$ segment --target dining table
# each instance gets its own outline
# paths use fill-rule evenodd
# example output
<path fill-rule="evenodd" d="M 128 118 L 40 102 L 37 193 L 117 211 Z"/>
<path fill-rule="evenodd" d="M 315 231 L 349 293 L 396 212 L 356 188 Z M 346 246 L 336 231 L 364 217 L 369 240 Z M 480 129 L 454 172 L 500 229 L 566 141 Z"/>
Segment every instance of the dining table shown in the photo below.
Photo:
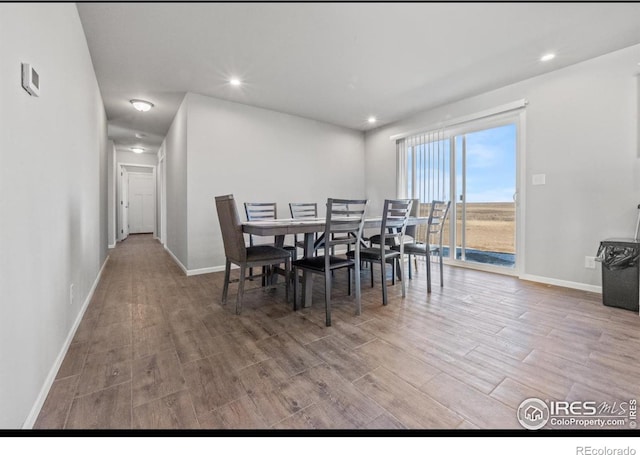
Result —
<path fill-rule="evenodd" d="M 242 229 L 244 233 L 260 236 L 275 238 L 275 246 L 280 247 L 284 246 L 284 240 L 286 235 L 304 234 L 304 256 L 309 257 L 313 255 L 322 239 L 316 240 L 316 233 L 325 232 L 326 218 L 322 217 L 317 218 L 280 219 L 253 221 L 247 221 L 242 223 Z M 308 307 L 311 305 L 312 284 L 313 274 L 303 271 L 302 282 L 302 307 Z M 364 229 L 380 229 L 382 224 L 382 217 L 369 217 L 365 218 Z M 429 217 L 408 217 L 407 226 L 418 225 L 424 225 L 428 224 Z"/>

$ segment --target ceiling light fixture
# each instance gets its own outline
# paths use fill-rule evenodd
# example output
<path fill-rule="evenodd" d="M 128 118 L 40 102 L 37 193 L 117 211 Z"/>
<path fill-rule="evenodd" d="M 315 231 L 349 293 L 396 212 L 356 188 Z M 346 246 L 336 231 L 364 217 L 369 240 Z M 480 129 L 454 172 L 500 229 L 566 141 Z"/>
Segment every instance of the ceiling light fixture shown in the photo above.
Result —
<path fill-rule="evenodd" d="M 371 116 L 368 118 L 368 122 L 371 124 L 375 123 L 377 121 L 375 117 Z"/>
<path fill-rule="evenodd" d="M 556 57 L 555 54 L 551 53 L 550 53 L 543 55 L 540 59 L 541 62 L 544 62 L 549 61 L 555 58 Z"/>
<path fill-rule="evenodd" d="M 241 83 L 240 79 L 234 77 L 229 80 L 229 83 L 234 86 L 240 86 L 241 84 Z"/>
<path fill-rule="evenodd" d="M 139 147 L 134 147 L 130 149 L 133 152 L 139 154 L 144 152 L 144 149 Z"/>
<path fill-rule="evenodd" d="M 148 101 L 136 99 L 131 99 L 130 102 L 136 110 L 143 112 L 149 111 L 153 106 L 154 108 L 154 104 Z"/>

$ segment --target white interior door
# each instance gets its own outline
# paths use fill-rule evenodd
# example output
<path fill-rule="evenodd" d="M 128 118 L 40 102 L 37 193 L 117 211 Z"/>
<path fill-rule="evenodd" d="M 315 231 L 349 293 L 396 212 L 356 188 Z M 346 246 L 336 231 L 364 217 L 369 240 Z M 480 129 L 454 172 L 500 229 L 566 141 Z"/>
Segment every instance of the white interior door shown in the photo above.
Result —
<path fill-rule="evenodd" d="M 123 166 L 121 174 L 121 210 L 121 217 L 122 223 L 121 228 L 122 240 L 126 239 L 129 234 L 129 196 L 128 187 L 129 175 L 127 170 Z"/>
<path fill-rule="evenodd" d="M 152 174 L 134 173 L 129 173 L 128 182 L 129 208 L 128 212 L 129 222 L 129 231 L 131 234 L 144 233 L 153 233 L 155 225 L 155 182 Z"/>

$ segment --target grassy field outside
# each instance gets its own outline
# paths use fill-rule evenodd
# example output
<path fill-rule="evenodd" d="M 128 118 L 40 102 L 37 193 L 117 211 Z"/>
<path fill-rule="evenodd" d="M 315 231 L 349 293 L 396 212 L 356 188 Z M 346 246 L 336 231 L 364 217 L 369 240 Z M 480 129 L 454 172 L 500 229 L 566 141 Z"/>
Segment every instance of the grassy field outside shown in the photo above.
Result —
<path fill-rule="evenodd" d="M 515 253 L 515 203 L 511 202 L 503 203 L 466 203 L 466 248 L 475 249 L 482 251 L 486 251 L 506 253 Z M 458 219 L 457 226 L 457 238 L 456 245 L 461 246 L 461 230 L 462 222 Z M 428 216 L 430 204 L 421 204 L 420 211 L 420 216 Z M 447 246 L 449 237 L 448 218 L 444 233 L 443 243 Z M 457 213 L 462 214 L 462 203 L 457 203 Z M 424 230 L 418 235 L 423 238 Z"/>

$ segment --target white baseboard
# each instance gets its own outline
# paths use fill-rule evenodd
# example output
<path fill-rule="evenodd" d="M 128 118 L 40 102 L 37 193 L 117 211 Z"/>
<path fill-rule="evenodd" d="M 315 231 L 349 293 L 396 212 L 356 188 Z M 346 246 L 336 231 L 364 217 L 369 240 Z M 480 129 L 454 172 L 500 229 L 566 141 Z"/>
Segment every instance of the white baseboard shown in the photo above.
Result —
<path fill-rule="evenodd" d="M 188 271 L 187 269 L 182 263 L 167 246 L 168 245 L 164 245 L 164 248 L 168 253 L 177 265 L 178 265 L 185 275 L 188 275 Z"/>
<path fill-rule="evenodd" d="M 79 325 L 100 281 L 102 274 L 109 259 L 109 256 L 107 256 L 96 277 L 93 284 L 67 337 L 43 385 L 36 401 L 23 425 L 22 429 L 32 429 L 43 406 L 58 372 L 60 368 Z"/>
<path fill-rule="evenodd" d="M 519 276 L 520 279 L 525 280 L 562 287 L 580 290 L 597 293 L 602 293 L 602 286 L 591 285 L 583 283 L 562 280 L 546 277 L 528 274 L 524 274 Z"/>
<path fill-rule="evenodd" d="M 187 276 L 192 276 L 204 274 L 217 272 L 221 272 L 225 270 L 225 266 L 221 266 L 217 266 L 205 268 L 189 270 L 186 272 Z M 232 269 L 237 268 L 238 268 L 236 265 L 232 264 Z"/>
<path fill-rule="evenodd" d="M 108 248 L 111 249 L 112 249 L 116 247 L 116 243 L 108 245 Z"/>
<path fill-rule="evenodd" d="M 225 271 L 225 266 L 223 265 L 204 268 L 196 269 L 187 269 L 182 263 L 165 244 L 164 246 L 165 250 L 167 251 L 174 261 L 181 269 L 186 276 L 192 276 L 211 273 L 220 272 Z M 233 264 L 232 263 L 231 268 L 235 269 L 239 267 Z"/>

